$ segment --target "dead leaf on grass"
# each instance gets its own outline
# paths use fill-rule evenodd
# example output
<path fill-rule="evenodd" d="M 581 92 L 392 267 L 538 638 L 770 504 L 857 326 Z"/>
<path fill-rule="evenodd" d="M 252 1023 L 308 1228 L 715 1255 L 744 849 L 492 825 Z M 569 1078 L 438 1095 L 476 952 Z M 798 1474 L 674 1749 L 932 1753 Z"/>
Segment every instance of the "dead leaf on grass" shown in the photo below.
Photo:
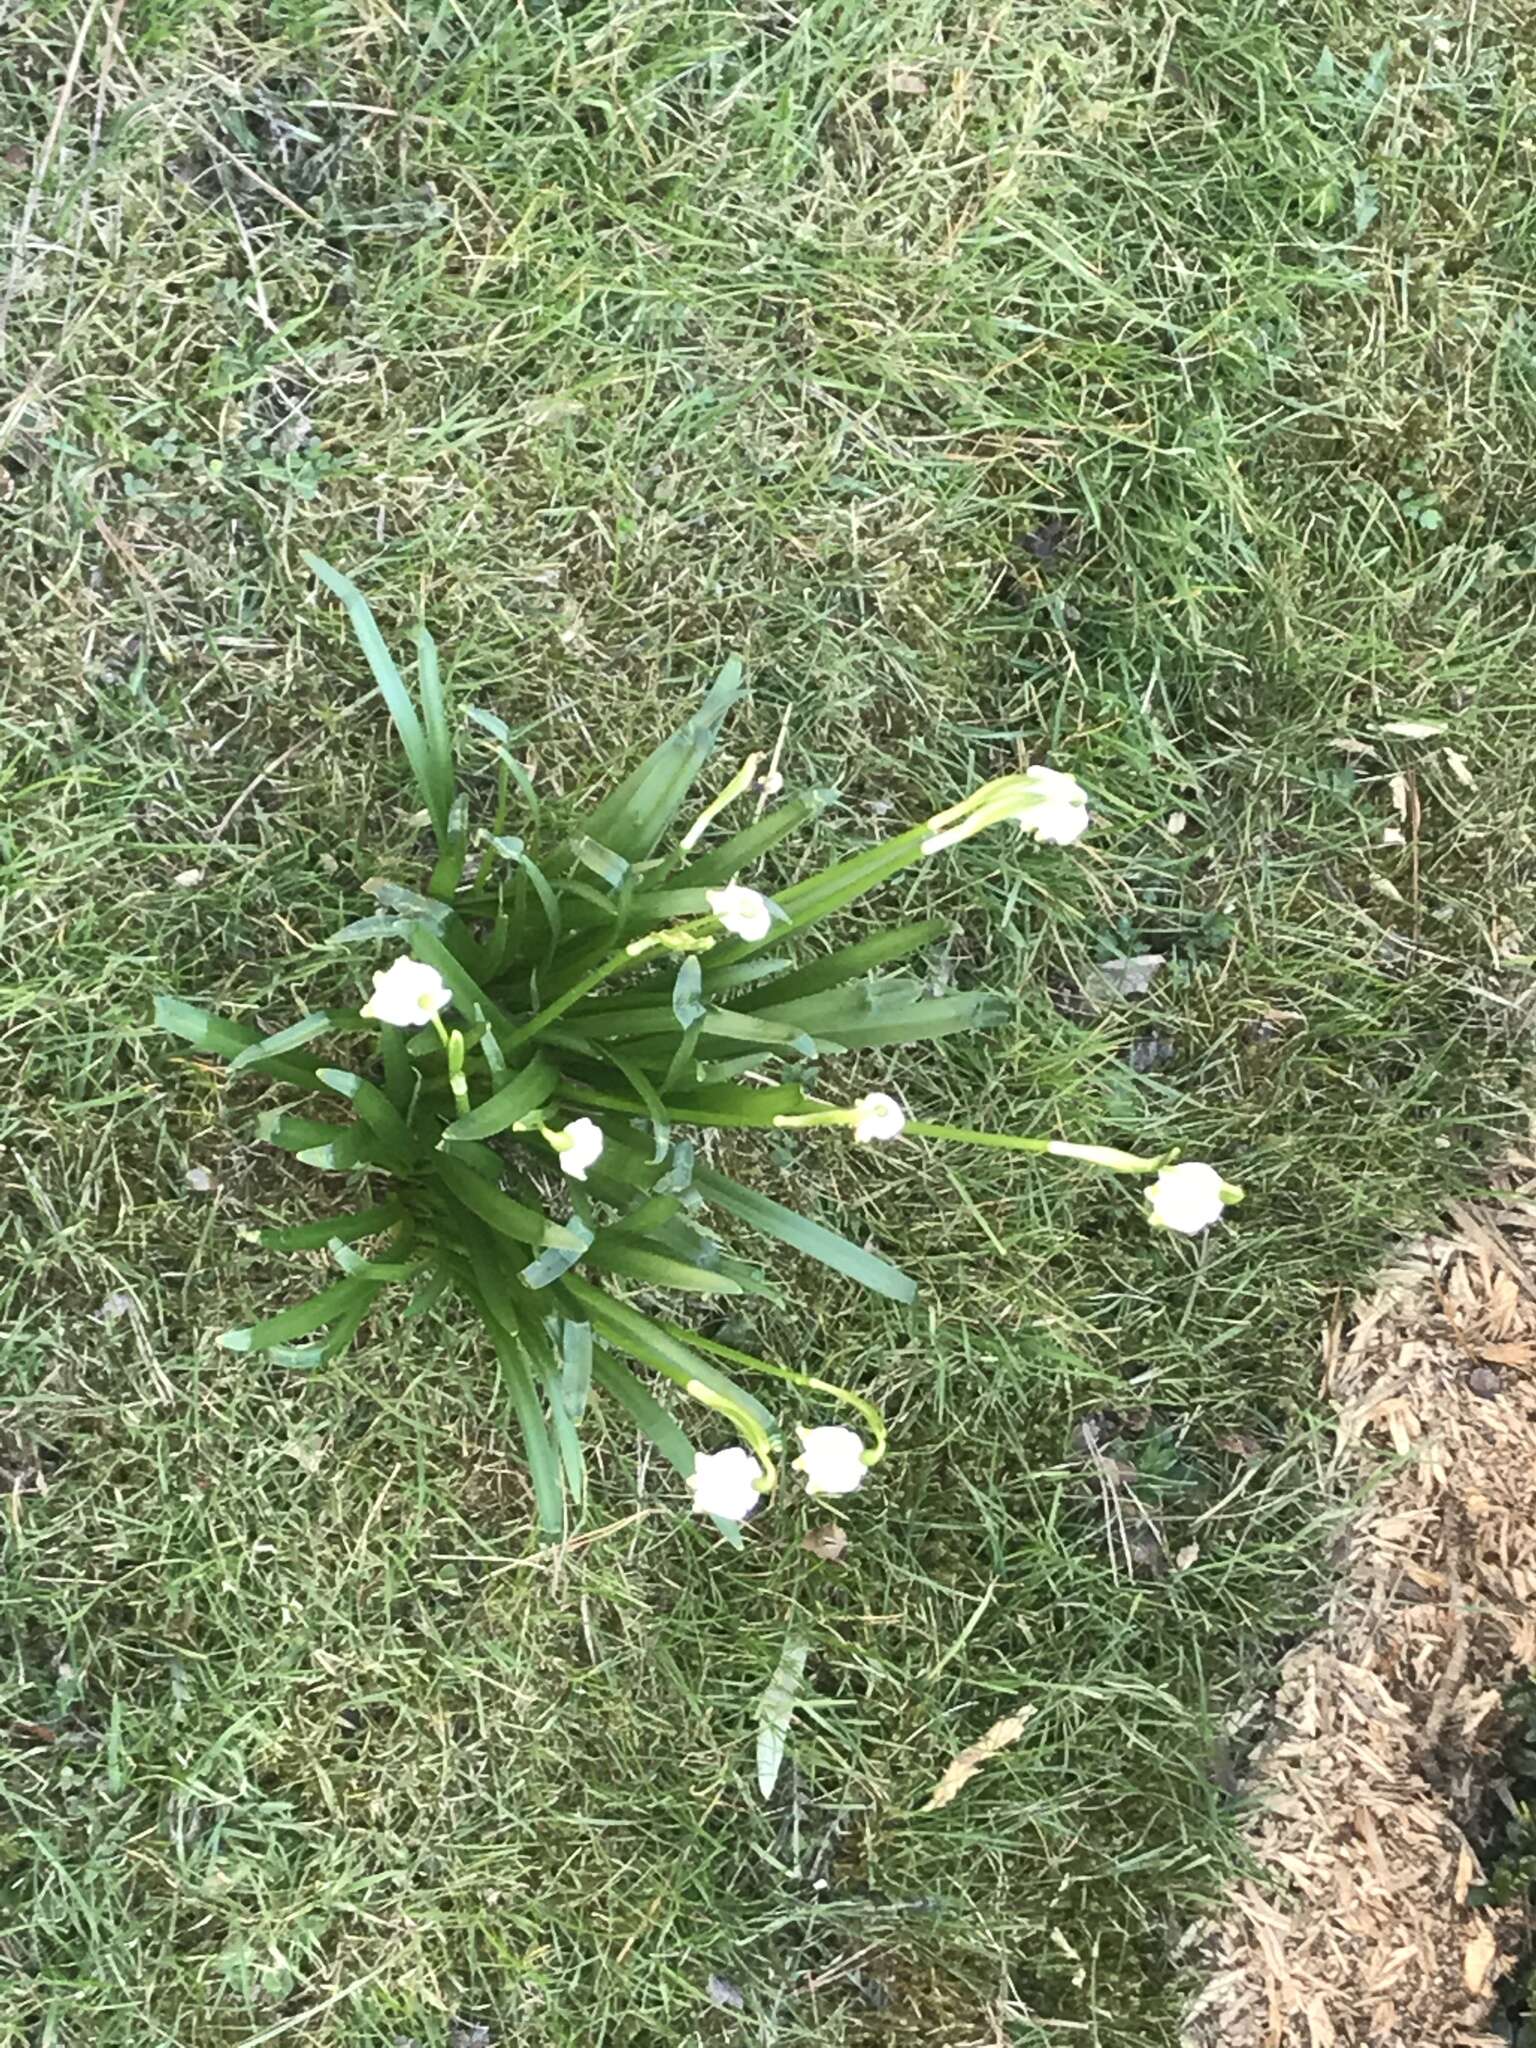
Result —
<path fill-rule="evenodd" d="M 812 1555 L 832 1564 L 841 1563 L 848 1546 L 848 1532 L 837 1523 L 828 1523 L 808 1532 L 802 1540 L 802 1548 Z"/>
<path fill-rule="evenodd" d="M 1166 964 L 1166 956 L 1159 953 L 1144 953 L 1139 955 L 1118 957 L 1090 965 L 1083 974 L 1082 993 L 1089 1002 L 1100 1007 L 1148 992 L 1153 982 Z"/>
<path fill-rule="evenodd" d="M 1038 1713 L 1039 1709 L 1031 1705 L 996 1722 L 976 1743 L 959 1753 L 947 1768 L 921 1811 L 926 1814 L 948 1806 L 985 1764 L 1018 1741 L 1025 1729 Z"/>

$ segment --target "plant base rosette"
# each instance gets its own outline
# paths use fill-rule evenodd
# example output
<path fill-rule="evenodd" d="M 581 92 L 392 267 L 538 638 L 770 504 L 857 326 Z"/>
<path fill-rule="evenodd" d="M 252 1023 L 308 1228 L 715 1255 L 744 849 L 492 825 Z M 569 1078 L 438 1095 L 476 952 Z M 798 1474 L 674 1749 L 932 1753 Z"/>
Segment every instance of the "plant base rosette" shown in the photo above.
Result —
<path fill-rule="evenodd" d="M 595 1389 L 616 1402 L 690 1487 L 695 1508 L 733 1531 L 779 1480 L 785 1433 L 746 1381 L 790 1383 L 810 1405 L 859 1421 L 800 1423 L 799 1471 L 814 1495 L 854 1492 L 885 1450 L 879 1411 L 852 1390 L 718 1344 L 633 1304 L 637 1289 L 705 1298 L 778 1293 L 767 1273 L 726 1249 L 710 1225 L 719 1216 L 901 1303 L 915 1299 L 915 1284 L 894 1264 L 708 1163 L 709 1132 L 826 1129 L 857 1143 L 956 1142 L 1070 1157 L 1153 1180 L 1148 1213 L 1159 1226 L 1193 1235 L 1241 1194 L 1209 1168 L 1088 1145 L 920 1122 L 883 1092 L 832 1103 L 814 1093 L 818 1061 L 928 1040 L 996 1021 L 1006 1008 L 985 991 L 929 997 L 920 978 L 891 970 L 942 935 L 942 922 L 918 921 L 817 951 L 806 937 L 911 863 L 1009 820 L 1042 842 L 1069 845 L 1088 823 L 1086 797 L 1071 776 L 1038 767 L 987 785 L 949 810 L 770 895 L 752 884 L 770 854 L 834 800 L 819 790 L 768 806 L 780 780 L 754 754 L 673 843 L 673 829 L 743 683 L 739 663 L 729 662 L 696 714 L 572 829 L 555 832 L 502 723 L 484 710 L 468 714 L 499 784 L 490 824 L 472 835 L 432 639 L 419 630 L 414 690 L 396 665 L 360 592 L 324 563 L 309 559 L 346 608 L 400 738 L 430 819 L 438 854 L 422 891 L 375 883 L 376 912 L 338 934 L 337 945 L 393 949 L 364 1003 L 315 1013 L 269 1036 L 162 997 L 157 1021 L 202 1051 L 331 1104 L 332 1116 L 275 1111 L 260 1119 L 261 1136 L 316 1168 L 348 1176 L 367 1194 L 353 1210 L 260 1234 L 268 1247 L 328 1253 L 339 1275 L 318 1293 L 220 1341 L 294 1366 L 318 1366 L 349 1345 L 383 1293 L 405 1290 L 407 1318 L 461 1304 L 484 1326 L 524 1442 L 541 1529 L 558 1534 L 585 1485 L 580 1423 Z M 726 1421 L 738 1442 L 703 1454 L 654 1390 L 657 1377 Z M 717 824 L 735 806 L 753 815 L 727 835 Z M 346 1049 L 346 1066 L 321 1062 L 320 1043 Z M 514 800 L 523 832 L 507 832 Z"/>

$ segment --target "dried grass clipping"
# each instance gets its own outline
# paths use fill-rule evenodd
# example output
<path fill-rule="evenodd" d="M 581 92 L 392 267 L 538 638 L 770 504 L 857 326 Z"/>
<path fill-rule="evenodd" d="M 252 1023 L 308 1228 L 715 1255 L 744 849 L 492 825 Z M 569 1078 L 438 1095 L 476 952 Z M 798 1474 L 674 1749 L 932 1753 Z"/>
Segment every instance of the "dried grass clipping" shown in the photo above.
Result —
<path fill-rule="evenodd" d="M 1243 1885 L 1220 1923 L 1197 1933 L 1204 1987 L 1186 2019 L 1185 2048 L 1498 2048 L 1490 2026 L 1499 1983 L 1530 1936 L 1521 1908 L 1474 1907 L 1468 1895 L 1483 1875 L 1467 1833 L 1478 1834 L 1503 1737 L 1502 1695 L 1536 1660 L 1536 1203 L 1515 1196 L 1494 1206 L 1456 1211 L 1449 1232 L 1417 1246 L 1325 1342 L 1326 1387 L 1338 1413 L 1336 1468 L 1341 1490 L 1372 1489 L 1348 1527 L 1341 1573 L 1322 1629 L 1286 1659 L 1269 1726 L 1246 1772 L 1247 1839 L 1265 1879 Z"/>

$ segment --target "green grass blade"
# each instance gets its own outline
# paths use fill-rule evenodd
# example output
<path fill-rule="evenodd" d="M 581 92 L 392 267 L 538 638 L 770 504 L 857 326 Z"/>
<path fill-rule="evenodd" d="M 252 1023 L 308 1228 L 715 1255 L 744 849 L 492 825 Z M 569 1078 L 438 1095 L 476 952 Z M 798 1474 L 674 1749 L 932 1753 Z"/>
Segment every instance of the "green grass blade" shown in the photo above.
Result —
<path fill-rule="evenodd" d="M 694 1182 L 705 1198 L 764 1234 L 854 1280 L 874 1292 L 901 1303 L 911 1303 L 917 1296 L 916 1282 L 894 1265 L 795 1211 L 708 1168 L 697 1167 Z"/>

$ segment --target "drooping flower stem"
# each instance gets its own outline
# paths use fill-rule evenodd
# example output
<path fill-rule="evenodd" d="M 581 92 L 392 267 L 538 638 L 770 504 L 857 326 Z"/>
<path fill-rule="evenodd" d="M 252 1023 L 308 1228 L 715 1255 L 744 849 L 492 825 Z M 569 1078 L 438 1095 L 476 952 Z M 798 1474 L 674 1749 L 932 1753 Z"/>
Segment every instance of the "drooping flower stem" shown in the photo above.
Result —
<path fill-rule="evenodd" d="M 841 1385 L 778 1363 L 745 1353 L 677 1325 L 666 1325 L 670 1332 L 695 1347 L 749 1370 L 763 1373 L 804 1390 L 820 1393 L 851 1407 L 861 1415 L 869 1427 L 873 1442 L 863 1461 L 872 1468 L 884 1456 L 888 1441 L 888 1431 L 880 1410 L 864 1397 Z"/>
<path fill-rule="evenodd" d="M 960 1127 L 908 1120 L 904 1134 L 909 1137 L 970 1144 L 990 1149 L 1015 1151 L 1075 1159 L 1121 1173 L 1143 1175 L 1158 1172 L 1178 1157 L 1175 1148 L 1154 1157 L 1139 1156 L 1113 1148 L 1055 1139 L 986 1132 Z"/>

